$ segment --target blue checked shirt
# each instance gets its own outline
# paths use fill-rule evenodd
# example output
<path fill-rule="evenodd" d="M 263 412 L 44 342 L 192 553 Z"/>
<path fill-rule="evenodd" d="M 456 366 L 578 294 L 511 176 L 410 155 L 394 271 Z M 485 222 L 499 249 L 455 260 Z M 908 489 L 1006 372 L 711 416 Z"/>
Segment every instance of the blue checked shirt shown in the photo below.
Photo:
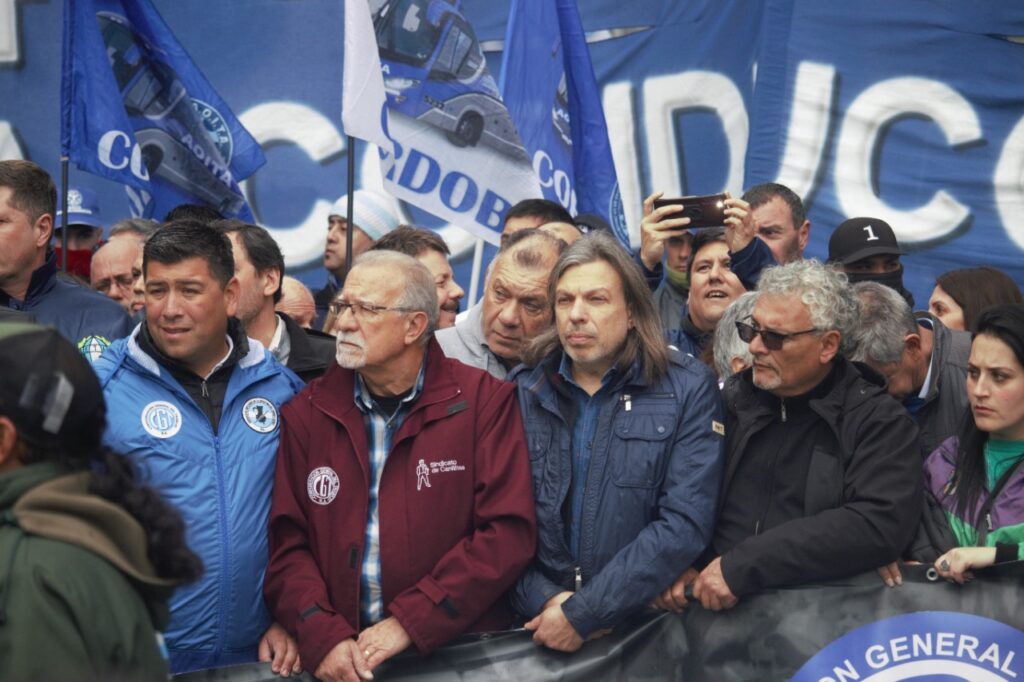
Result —
<path fill-rule="evenodd" d="M 592 454 L 595 446 L 594 441 L 602 408 L 619 396 L 612 388 L 618 375 L 617 367 L 613 364 L 603 376 L 601 388 L 592 396 L 579 386 L 572 376 L 571 361 L 568 355 L 564 353 L 559 368 L 559 373 L 565 380 L 575 406 L 575 421 L 572 432 L 572 470 L 570 486 L 570 513 L 568 521 L 568 539 L 574 558 L 580 560 L 580 529 L 587 478 Z"/>
<path fill-rule="evenodd" d="M 374 401 L 357 371 L 354 389 L 355 404 L 363 414 L 369 450 L 369 476 L 370 480 L 368 518 L 365 534 L 365 546 L 361 576 L 360 603 L 362 626 L 368 626 L 381 621 L 384 617 L 379 539 L 379 511 L 378 498 L 380 481 L 385 462 L 390 451 L 393 436 L 399 429 L 414 402 L 422 391 L 426 363 L 420 369 L 415 386 L 393 415 L 386 415 Z"/>

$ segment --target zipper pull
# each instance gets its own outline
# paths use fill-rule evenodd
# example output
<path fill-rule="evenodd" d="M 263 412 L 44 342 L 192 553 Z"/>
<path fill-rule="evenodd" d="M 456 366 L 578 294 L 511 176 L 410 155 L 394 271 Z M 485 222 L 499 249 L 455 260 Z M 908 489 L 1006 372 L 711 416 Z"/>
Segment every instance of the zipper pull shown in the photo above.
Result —
<path fill-rule="evenodd" d="M 781 420 L 784 424 L 787 420 L 787 416 L 785 403 L 784 399 L 780 399 L 781 407 Z"/>
<path fill-rule="evenodd" d="M 575 587 L 574 591 L 578 592 L 581 589 L 583 580 L 582 575 L 581 567 L 576 566 L 574 570 L 575 572 Z"/>
<path fill-rule="evenodd" d="M 622 394 L 621 399 L 624 403 L 624 408 L 626 412 L 631 411 L 631 394 Z"/>
<path fill-rule="evenodd" d="M 760 518 L 755 524 L 754 534 L 755 536 L 759 534 L 761 520 L 760 522 Z"/>
<path fill-rule="evenodd" d="M 993 525 L 991 517 L 991 513 L 987 513 L 986 516 L 986 522 L 988 531 L 992 532 L 993 528 Z"/>
<path fill-rule="evenodd" d="M 206 380 L 203 380 L 201 386 L 202 396 L 205 398 L 209 398 L 209 395 Z"/>

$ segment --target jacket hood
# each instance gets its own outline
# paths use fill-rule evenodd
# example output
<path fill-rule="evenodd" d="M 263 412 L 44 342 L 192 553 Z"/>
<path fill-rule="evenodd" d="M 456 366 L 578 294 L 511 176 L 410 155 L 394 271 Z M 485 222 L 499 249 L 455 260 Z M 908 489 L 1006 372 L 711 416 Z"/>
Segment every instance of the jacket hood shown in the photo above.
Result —
<path fill-rule="evenodd" d="M 13 480 L 7 485 L 0 485 L 0 505 L 8 508 L 16 523 L 25 533 L 72 544 L 88 550 L 102 557 L 138 583 L 159 587 L 173 587 L 176 582 L 159 577 L 146 552 L 147 543 L 144 530 L 137 520 L 121 507 L 89 491 L 92 473 L 88 471 L 69 473 L 51 464 L 30 465 L 10 476 Z M 18 498 L 10 504 L 15 494 Z"/>
<path fill-rule="evenodd" d="M 0 532 L 6 527 L 14 528 L 15 537 L 9 553 L 0 560 L 0 622 L 6 619 L 11 574 L 23 540 L 33 535 L 80 547 L 101 557 L 128 577 L 137 587 L 156 626 L 161 628 L 167 619 L 167 600 L 176 582 L 159 577 L 147 556 L 145 532 L 137 520 L 121 507 L 88 491 L 92 472 L 71 472 L 57 464 L 47 462 L 29 465 L 0 477 Z"/>

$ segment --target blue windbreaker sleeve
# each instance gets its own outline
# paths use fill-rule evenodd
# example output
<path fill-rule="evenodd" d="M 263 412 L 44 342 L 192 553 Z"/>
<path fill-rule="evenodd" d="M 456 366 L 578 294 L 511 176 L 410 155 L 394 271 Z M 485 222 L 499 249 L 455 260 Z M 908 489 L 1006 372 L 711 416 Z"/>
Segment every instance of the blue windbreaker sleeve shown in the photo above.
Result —
<path fill-rule="evenodd" d="M 634 259 L 650 289 L 653 293 L 659 287 L 663 278 L 664 268 L 661 262 L 657 263 L 653 270 L 647 268 L 641 258 L 638 250 L 634 255 Z"/>

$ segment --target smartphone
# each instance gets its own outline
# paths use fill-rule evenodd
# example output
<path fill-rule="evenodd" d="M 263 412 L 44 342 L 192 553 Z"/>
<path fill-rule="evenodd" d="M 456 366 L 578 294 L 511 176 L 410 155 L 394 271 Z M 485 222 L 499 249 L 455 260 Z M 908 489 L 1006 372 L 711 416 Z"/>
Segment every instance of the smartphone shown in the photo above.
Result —
<path fill-rule="evenodd" d="M 655 208 L 671 205 L 683 205 L 683 210 L 666 217 L 673 218 L 688 217 L 691 221 L 686 229 L 702 229 L 720 227 L 725 225 L 725 200 L 728 196 L 724 193 L 709 195 L 689 196 L 674 198 L 662 198 L 654 201 Z"/>

